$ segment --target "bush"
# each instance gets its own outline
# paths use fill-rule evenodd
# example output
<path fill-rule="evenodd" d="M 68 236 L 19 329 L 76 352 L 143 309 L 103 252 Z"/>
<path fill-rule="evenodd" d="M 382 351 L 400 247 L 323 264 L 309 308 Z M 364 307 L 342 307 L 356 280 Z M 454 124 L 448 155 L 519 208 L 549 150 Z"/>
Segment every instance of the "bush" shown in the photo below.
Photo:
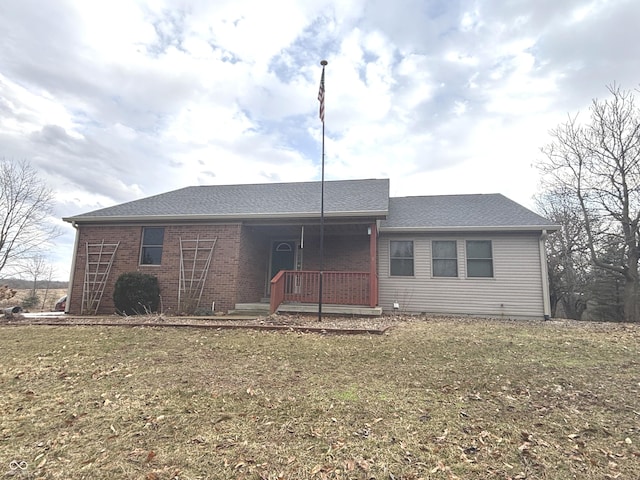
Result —
<path fill-rule="evenodd" d="M 114 288 L 113 298 L 117 313 L 124 315 L 134 315 L 151 313 L 157 311 L 160 299 L 160 291 L 157 278 L 155 276 L 138 272 L 130 272 L 119 275 Z"/>
<path fill-rule="evenodd" d="M 40 301 L 38 296 L 36 295 L 29 295 L 22 300 L 21 304 L 23 308 L 28 309 L 32 308 L 39 304 Z"/>

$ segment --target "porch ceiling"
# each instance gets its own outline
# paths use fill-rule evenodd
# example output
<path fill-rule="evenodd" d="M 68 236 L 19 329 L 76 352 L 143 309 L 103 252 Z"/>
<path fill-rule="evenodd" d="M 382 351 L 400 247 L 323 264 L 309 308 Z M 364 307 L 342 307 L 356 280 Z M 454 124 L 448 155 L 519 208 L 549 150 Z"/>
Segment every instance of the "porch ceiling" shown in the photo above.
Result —
<path fill-rule="evenodd" d="M 257 233 L 268 236 L 287 236 L 296 237 L 300 235 L 302 226 L 304 226 L 305 235 L 316 236 L 320 234 L 320 225 L 316 224 L 301 224 L 294 225 L 289 224 L 281 225 L 249 225 L 245 224 L 245 227 Z M 364 224 L 354 224 L 352 223 L 338 224 L 331 223 L 324 226 L 324 232 L 325 236 L 343 235 L 360 235 L 367 234 L 370 223 Z"/>

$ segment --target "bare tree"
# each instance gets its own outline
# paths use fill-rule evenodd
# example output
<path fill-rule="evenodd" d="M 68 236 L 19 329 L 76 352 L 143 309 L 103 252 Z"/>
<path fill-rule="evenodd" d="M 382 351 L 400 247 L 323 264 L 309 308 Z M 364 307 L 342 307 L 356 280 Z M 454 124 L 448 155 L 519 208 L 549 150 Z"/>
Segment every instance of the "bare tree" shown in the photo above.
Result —
<path fill-rule="evenodd" d="M 562 308 L 562 312 L 565 317 L 573 319 L 580 319 L 587 306 L 589 289 L 588 282 L 590 271 L 589 251 L 586 242 L 585 229 L 581 211 L 574 198 L 564 188 L 555 190 L 548 190 L 536 196 L 536 205 L 539 212 L 554 223 L 560 225 L 559 231 L 547 237 L 547 254 L 551 307 L 551 313 L 554 318 L 559 304 Z"/>
<path fill-rule="evenodd" d="M 14 265 L 19 261 L 33 255 L 39 251 L 60 234 L 59 230 L 46 224 L 47 219 L 52 212 L 53 193 L 43 182 L 34 168 L 26 161 L 15 162 L 4 159 L 0 161 L 0 273 L 5 267 Z"/>
<path fill-rule="evenodd" d="M 45 275 L 49 268 L 46 260 L 43 255 L 38 254 L 29 258 L 25 261 L 21 270 L 26 275 L 28 275 L 28 279 L 32 281 L 31 295 L 36 295 L 38 281 Z"/>
<path fill-rule="evenodd" d="M 640 234 L 638 229 L 640 221 L 640 110 L 635 106 L 634 92 L 622 90 L 616 85 L 607 87 L 612 97 L 603 101 L 595 99 L 590 108 L 590 118 L 586 123 L 579 123 L 578 114 L 551 131 L 552 142 L 542 149 L 548 159 L 539 165 L 545 176 L 546 187 L 553 189 L 561 189 L 571 195 L 579 207 L 591 261 L 595 267 L 620 275 L 624 278 L 623 299 L 625 321 L 638 321 L 638 264 L 640 257 Z M 622 245 L 621 254 L 615 257 L 604 254 L 611 251 L 611 245 Z"/>

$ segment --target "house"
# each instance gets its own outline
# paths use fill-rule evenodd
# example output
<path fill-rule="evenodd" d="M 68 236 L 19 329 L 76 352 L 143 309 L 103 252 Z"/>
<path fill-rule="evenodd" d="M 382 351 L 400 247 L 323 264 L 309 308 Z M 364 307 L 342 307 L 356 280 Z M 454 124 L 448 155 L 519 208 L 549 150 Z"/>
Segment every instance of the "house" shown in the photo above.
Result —
<path fill-rule="evenodd" d="M 389 198 L 389 179 L 360 180 L 330 181 L 324 184 L 324 218 L 320 213 L 322 191 L 320 182 L 283 183 L 189 187 L 63 219 L 77 229 L 67 312 L 75 314 L 114 314 L 112 297 L 115 281 L 121 273 L 136 271 L 153 274 L 159 279 L 162 311 L 173 314 L 212 310 L 225 312 L 248 305 L 263 305 L 274 311 L 317 309 L 321 270 L 324 306 L 357 306 L 359 313 L 378 314 L 382 311 L 422 312 L 540 319 L 549 315 L 548 290 L 544 236 L 557 228 L 545 219 L 501 195 L 462 195 Z"/>

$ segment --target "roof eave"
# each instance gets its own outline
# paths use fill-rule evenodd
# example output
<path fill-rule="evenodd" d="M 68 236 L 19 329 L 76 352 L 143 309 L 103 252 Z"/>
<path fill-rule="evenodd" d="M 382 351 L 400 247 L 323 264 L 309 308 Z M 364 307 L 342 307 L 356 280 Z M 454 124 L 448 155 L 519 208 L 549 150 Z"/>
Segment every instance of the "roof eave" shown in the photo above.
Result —
<path fill-rule="evenodd" d="M 551 232 L 559 230 L 559 225 L 514 225 L 512 226 L 447 226 L 425 227 L 389 227 L 381 226 L 379 230 L 382 233 L 439 233 L 462 232 L 540 232 L 544 231 Z"/>
<path fill-rule="evenodd" d="M 69 223 L 110 223 L 133 222 L 158 222 L 163 221 L 167 222 L 191 220 L 200 221 L 221 221 L 261 219 L 269 219 L 273 220 L 282 219 L 311 219 L 320 218 L 320 212 L 294 212 L 290 213 L 279 213 L 275 214 L 271 213 L 265 214 L 260 213 L 252 214 L 225 214 L 211 215 L 207 214 L 163 215 L 131 215 L 109 216 L 87 216 L 63 217 L 62 220 Z M 368 217 L 381 218 L 386 218 L 389 211 L 381 210 L 371 211 L 351 211 L 325 212 L 324 216 L 328 218 Z"/>

